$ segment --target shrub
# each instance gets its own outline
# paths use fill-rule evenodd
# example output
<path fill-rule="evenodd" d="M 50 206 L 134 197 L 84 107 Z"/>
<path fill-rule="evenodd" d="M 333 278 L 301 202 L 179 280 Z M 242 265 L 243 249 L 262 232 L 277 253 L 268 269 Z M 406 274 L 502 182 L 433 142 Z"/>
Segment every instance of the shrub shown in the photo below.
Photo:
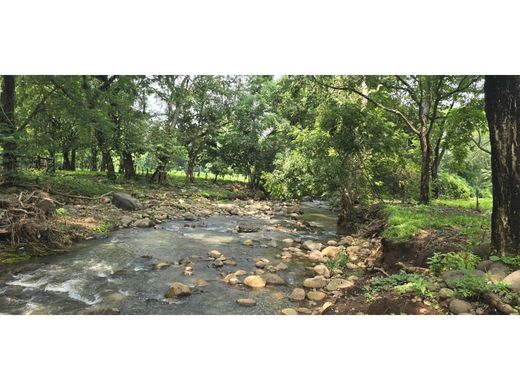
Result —
<path fill-rule="evenodd" d="M 325 264 L 330 270 L 338 269 L 342 269 L 346 267 L 350 260 L 347 253 L 343 250 L 340 250 L 334 257 L 329 259 Z"/>
<path fill-rule="evenodd" d="M 471 196 L 472 192 L 471 188 L 464 179 L 457 175 L 449 173 L 444 172 L 439 174 L 436 184 L 439 191 L 439 197 L 446 199 L 467 199 Z"/>
<path fill-rule="evenodd" d="M 429 258 L 427 262 L 430 270 L 437 276 L 443 272 L 449 270 L 465 269 L 469 270 L 473 270 L 481 259 L 477 256 L 468 252 L 450 252 L 448 253 L 434 253 L 434 255 Z"/>

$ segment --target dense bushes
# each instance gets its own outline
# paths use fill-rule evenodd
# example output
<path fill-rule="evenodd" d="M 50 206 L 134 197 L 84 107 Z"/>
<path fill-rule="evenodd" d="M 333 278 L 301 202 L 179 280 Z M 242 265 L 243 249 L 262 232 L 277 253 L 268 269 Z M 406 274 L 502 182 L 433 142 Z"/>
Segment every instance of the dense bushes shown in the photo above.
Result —
<path fill-rule="evenodd" d="M 468 199 L 472 194 L 472 190 L 465 180 L 459 176 L 451 173 L 444 172 L 439 174 L 435 184 L 437 187 L 440 198 L 445 199 Z"/>

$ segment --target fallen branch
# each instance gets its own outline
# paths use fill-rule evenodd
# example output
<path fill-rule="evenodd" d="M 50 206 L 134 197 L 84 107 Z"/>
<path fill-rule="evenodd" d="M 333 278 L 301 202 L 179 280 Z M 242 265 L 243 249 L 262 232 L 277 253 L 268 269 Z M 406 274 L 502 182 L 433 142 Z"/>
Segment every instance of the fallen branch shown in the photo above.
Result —
<path fill-rule="evenodd" d="M 510 314 L 515 313 L 515 312 L 514 308 L 510 305 L 502 301 L 500 297 L 496 294 L 491 292 L 486 292 L 488 293 L 483 294 L 483 297 L 486 302 L 497 309 L 499 311 L 504 314 Z"/>
<path fill-rule="evenodd" d="M 390 274 L 389 274 L 383 269 L 379 267 L 373 267 L 370 269 L 383 273 L 385 276 L 390 277 Z"/>
<path fill-rule="evenodd" d="M 401 267 L 404 270 L 411 273 L 428 274 L 430 274 L 430 270 L 428 268 L 413 266 L 409 266 L 401 262 L 397 262 L 397 265 Z"/>

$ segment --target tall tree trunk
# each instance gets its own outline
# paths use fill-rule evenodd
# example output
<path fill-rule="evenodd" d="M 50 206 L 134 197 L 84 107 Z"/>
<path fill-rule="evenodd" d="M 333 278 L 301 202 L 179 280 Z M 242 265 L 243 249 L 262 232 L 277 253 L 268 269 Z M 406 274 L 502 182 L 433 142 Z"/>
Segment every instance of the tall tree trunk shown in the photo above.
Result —
<path fill-rule="evenodd" d="M 438 173 L 441 161 L 443 157 L 445 152 L 445 148 L 441 146 L 443 136 L 440 136 L 437 141 L 434 150 L 432 162 L 431 167 L 431 175 L 432 191 L 432 195 L 434 199 L 438 199 L 440 195 L 440 192 L 438 180 Z"/>
<path fill-rule="evenodd" d="M 419 203 L 423 204 L 429 204 L 430 200 L 430 170 L 431 150 L 430 141 L 428 136 L 425 131 L 421 131 L 420 136 L 421 163 L 420 195 Z"/>
<path fill-rule="evenodd" d="M 162 185 L 166 184 L 167 180 L 167 169 L 169 161 L 169 160 L 168 156 L 162 156 L 160 157 L 159 158 L 159 163 L 156 169 L 152 175 L 150 179 L 151 184 L 152 183 L 156 182 L 158 184 Z M 148 171 L 147 174 L 148 176 Z"/>
<path fill-rule="evenodd" d="M 355 233 L 358 225 L 359 220 L 359 216 L 356 212 L 355 205 L 355 197 L 352 192 L 352 191 L 345 187 L 340 190 L 341 202 L 340 213 L 338 217 L 337 224 L 337 229 L 338 233 L 345 234 L 350 234 Z"/>
<path fill-rule="evenodd" d="M 76 148 L 73 148 L 71 151 L 70 168 L 73 171 L 77 170 L 76 169 Z"/>
<path fill-rule="evenodd" d="M 91 146 L 91 151 L 90 166 L 90 170 L 95 172 L 96 171 L 98 170 L 98 156 L 97 141 L 94 139 Z"/>
<path fill-rule="evenodd" d="M 15 99 L 15 76 L 3 76 L 2 88 L 0 98 L 0 142 L 2 142 L 3 153 L 2 154 L 2 162 L 4 181 L 5 185 L 11 185 L 16 182 L 17 170 L 17 144 L 16 140 L 15 109 L 16 102 Z"/>
<path fill-rule="evenodd" d="M 111 155 L 109 151 L 103 151 L 102 154 L 103 161 L 104 161 L 106 165 L 105 166 L 107 174 L 107 178 L 111 180 L 115 180 L 116 178 L 115 170 L 113 160 Z"/>
<path fill-rule="evenodd" d="M 493 192 L 492 227 L 491 239 L 493 248 L 500 255 L 520 255 L 520 76 L 485 76 L 485 95 L 486 111 L 490 132 L 492 180 Z"/>
<path fill-rule="evenodd" d="M 123 152 L 122 155 L 123 159 L 122 164 L 124 168 L 124 176 L 125 180 L 135 180 L 136 176 L 133 157 L 131 153 L 127 152 Z"/>
<path fill-rule="evenodd" d="M 195 157 L 191 156 L 190 156 L 188 160 L 187 168 L 186 173 L 186 180 L 192 183 L 194 182 L 194 175 Z"/>
<path fill-rule="evenodd" d="M 71 164 L 69 156 L 69 151 L 68 149 L 64 149 L 62 155 L 63 153 L 63 158 L 62 169 L 65 170 L 71 170 Z"/>

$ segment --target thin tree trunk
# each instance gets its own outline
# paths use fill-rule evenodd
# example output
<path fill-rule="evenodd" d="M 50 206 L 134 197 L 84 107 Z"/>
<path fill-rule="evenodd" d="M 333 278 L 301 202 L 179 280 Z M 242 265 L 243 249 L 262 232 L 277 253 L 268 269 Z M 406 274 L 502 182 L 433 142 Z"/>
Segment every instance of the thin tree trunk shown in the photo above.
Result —
<path fill-rule="evenodd" d="M 420 196 L 419 203 L 427 205 L 430 201 L 430 171 L 431 149 L 429 137 L 427 136 L 426 131 L 421 131 L 420 138 L 421 160 L 421 168 L 420 191 Z"/>
<path fill-rule="evenodd" d="M 500 255 L 520 255 L 520 76 L 485 76 L 485 91 L 486 111 L 490 132 L 492 180 L 493 192 L 492 227 L 491 238 L 492 247 Z"/>
<path fill-rule="evenodd" d="M 115 170 L 113 160 L 111 155 L 109 151 L 103 151 L 102 155 L 106 165 L 107 178 L 111 180 L 115 180 L 116 178 Z"/>
<path fill-rule="evenodd" d="M 192 183 L 194 182 L 194 171 L 195 159 L 194 157 L 190 157 L 188 160 L 188 163 L 186 173 L 186 180 Z"/>
<path fill-rule="evenodd" d="M 63 158 L 62 169 L 65 170 L 71 170 L 71 162 L 69 156 L 69 150 L 65 149 L 62 154 L 63 154 Z"/>
<path fill-rule="evenodd" d="M 17 143 L 15 139 L 16 134 L 15 113 L 16 98 L 15 89 L 15 76 L 3 76 L 3 81 L 0 99 L 0 136 L 2 140 L 2 146 L 3 150 L 2 157 L 2 163 L 4 179 L 4 184 L 11 185 L 15 183 L 17 174 Z"/>
<path fill-rule="evenodd" d="M 76 169 L 76 150 L 74 147 L 71 151 L 70 168 L 73 171 L 77 170 Z"/>
<path fill-rule="evenodd" d="M 131 153 L 127 152 L 123 152 L 122 155 L 123 160 L 122 161 L 124 169 L 124 176 L 125 180 L 135 180 L 136 176 L 133 157 Z"/>

